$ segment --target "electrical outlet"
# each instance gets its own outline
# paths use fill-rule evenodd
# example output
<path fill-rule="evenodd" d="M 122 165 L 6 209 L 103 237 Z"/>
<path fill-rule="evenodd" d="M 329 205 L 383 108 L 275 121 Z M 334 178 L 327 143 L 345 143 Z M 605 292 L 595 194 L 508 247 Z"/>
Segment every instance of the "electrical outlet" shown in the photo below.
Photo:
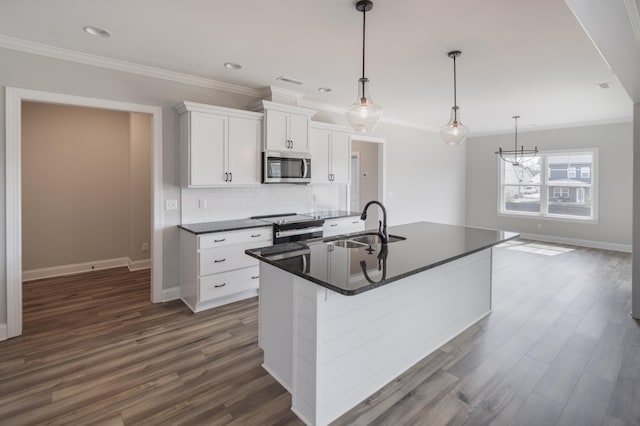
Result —
<path fill-rule="evenodd" d="M 145 252 L 149 250 L 149 243 L 147 242 L 145 242 L 141 244 L 141 249 L 144 253 Z"/>
<path fill-rule="evenodd" d="M 177 210 L 178 208 L 178 201 L 176 200 L 166 200 L 165 204 L 166 206 L 166 210 Z"/>
<path fill-rule="evenodd" d="M 204 209 L 206 209 L 208 207 L 208 203 L 206 199 L 199 199 L 199 208 Z"/>

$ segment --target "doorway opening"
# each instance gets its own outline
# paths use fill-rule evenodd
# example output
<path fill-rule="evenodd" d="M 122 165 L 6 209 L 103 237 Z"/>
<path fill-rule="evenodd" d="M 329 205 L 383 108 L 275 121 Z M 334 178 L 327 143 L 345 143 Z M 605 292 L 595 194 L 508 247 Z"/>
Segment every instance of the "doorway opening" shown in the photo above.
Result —
<path fill-rule="evenodd" d="M 31 102 L 104 109 L 151 115 L 151 144 L 147 153 L 150 158 L 151 208 L 148 212 L 151 226 L 149 243 L 151 275 L 151 301 L 155 303 L 163 301 L 162 268 L 162 145 L 162 109 L 158 107 L 114 101 L 7 87 L 5 91 L 6 97 L 6 154 L 5 163 L 7 180 L 6 185 L 6 288 L 7 337 L 14 337 L 22 334 L 22 267 L 23 263 L 22 202 L 22 109 L 23 103 Z"/>
<path fill-rule="evenodd" d="M 351 147 L 351 183 L 349 193 L 349 203 L 351 211 L 362 211 L 365 205 L 368 201 L 375 200 L 385 203 L 385 177 L 384 173 L 385 155 L 385 148 L 384 139 L 378 138 L 357 136 L 352 138 Z M 379 209 L 371 209 L 367 217 L 365 225 L 365 229 L 377 229 L 380 215 Z"/>

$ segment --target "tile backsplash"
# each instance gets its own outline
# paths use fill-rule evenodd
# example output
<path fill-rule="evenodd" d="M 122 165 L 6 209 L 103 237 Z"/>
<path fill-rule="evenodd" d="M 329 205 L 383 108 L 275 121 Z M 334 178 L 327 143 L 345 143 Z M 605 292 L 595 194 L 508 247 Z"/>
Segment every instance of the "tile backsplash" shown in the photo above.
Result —
<path fill-rule="evenodd" d="M 247 218 L 251 216 L 293 212 L 300 213 L 332 209 L 348 210 L 346 202 L 347 198 L 347 186 L 331 185 L 259 185 L 261 186 L 199 189 L 191 189 L 183 188 L 181 192 L 181 223 L 185 224 Z"/>

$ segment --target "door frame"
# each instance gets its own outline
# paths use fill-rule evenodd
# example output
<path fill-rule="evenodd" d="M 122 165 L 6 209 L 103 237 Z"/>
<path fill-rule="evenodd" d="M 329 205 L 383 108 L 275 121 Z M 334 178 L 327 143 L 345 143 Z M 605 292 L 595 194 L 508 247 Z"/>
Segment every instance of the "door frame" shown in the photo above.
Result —
<path fill-rule="evenodd" d="M 156 303 L 161 302 L 163 285 L 162 278 L 163 241 L 162 206 L 162 107 L 56 93 L 9 87 L 5 87 L 5 118 L 6 134 L 5 162 L 6 184 L 5 202 L 6 246 L 6 297 L 7 337 L 11 338 L 22 334 L 22 218 L 21 191 L 21 106 L 23 101 L 27 101 L 97 108 L 130 112 L 147 113 L 152 115 L 151 174 L 152 189 L 151 194 L 152 201 L 151 264 L 151 302 Z"/>
<path fill-rule="evenodd" d="M 359 200 L 360 202 L 360 193 L 359 189 L 360 181 L 360 153 L 352 151 L 350 158 L 350 166 L 354 165 L 353 164 L 354 157 L 356 161 L 356 170 L 350 168 L 351 177 L 351 181 L 358 190 L 356 205 L 360 205 Z M 349 195 L 349 210 L 354 211 L 359 211 L 356 209 L 351 209 L 352 205 L 352 198 L 353 194 L 351 192 L 351 186 L 350 184 Z"/>
<path fill-rule="evenodd" d="M 378 181 L 378 197 L 379 201 L 386 205 L 386 143 L 386 139 L 377 137 L 365 136 L 354 134 L 351 137 L 351 142 L 355 141 L 375 143 L 378 144 L 378 170 L 380 174 Z M 347 200 L 350 206 L 350 188 L 349 186 Z"/>

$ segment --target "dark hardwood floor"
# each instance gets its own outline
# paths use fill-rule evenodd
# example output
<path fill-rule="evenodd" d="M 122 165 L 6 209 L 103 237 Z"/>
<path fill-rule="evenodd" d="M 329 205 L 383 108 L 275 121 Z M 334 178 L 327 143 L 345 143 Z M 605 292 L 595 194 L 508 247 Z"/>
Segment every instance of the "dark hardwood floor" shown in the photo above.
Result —
<path fill-rule="evenodd" d="M 257 345 L 257 298 L 193 315 L 180 301 L 154 305 L 149 302 L 149 271 L 130 273 L 124 268 L 30 282 L 24 285 L 24 336 L 0 342 L 0 425 L 42 424 L 89 425 L 149 424 L 260 425 L 302 425 L 290 411 L 291 396 L 261 368 L 262 354 Z M 629 317 L 631 262 L 629 254 L 519 240 L 494 250 L 493 312 L 341 417 L 333 424 L 380 425 L 640 425 L 640 323 Z"/>

